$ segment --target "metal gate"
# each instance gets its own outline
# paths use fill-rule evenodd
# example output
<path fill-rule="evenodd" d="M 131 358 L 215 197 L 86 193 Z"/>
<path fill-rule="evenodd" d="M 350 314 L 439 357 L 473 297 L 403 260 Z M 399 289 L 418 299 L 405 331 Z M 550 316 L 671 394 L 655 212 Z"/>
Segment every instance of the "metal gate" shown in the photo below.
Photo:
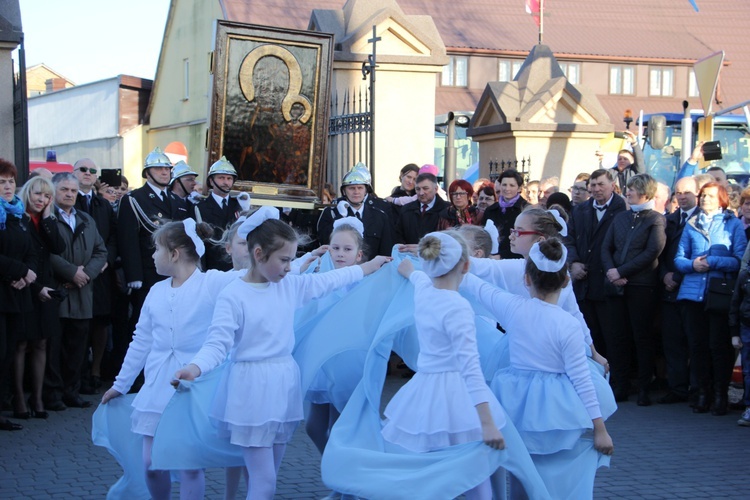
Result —
<path fill-rule="evenodd" d="M 340 185 L 343 177 L 350 168 L 358 162 L 362 162 L 372 169 L 371 152 L 372 116 L 372 105 L 368 88 L 361 88 L 345 92 L 341 98 L 336 91 L 332 97 L 331 102 L 328 142 L 327 172 L 326 181 L 331 183 L 336 188 Z"/>

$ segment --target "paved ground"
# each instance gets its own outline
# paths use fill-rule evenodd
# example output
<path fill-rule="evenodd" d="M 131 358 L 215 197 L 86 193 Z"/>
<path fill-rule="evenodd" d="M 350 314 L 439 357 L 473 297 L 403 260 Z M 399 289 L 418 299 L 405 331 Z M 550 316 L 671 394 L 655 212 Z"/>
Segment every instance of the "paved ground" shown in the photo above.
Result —
<path fill-rule="evenodd" d="M 724 417 L 692 414 L 686 405 L 640 407 L 625 402 L 607 424 L 616 446 L 611 469 L 601 469 L 597 476 L 595 495 L 596 499 L 748 498 L 746 468 L 750 429 L 735 425 L 740 414 L 737 410 Z M 108 488 L 119 477 L 120 471 L 116 462 L 105 450 L 92 445 L 90 437 L 92 409 L 74 409 L 52 414 L 47 421 L 33 420 L 25 422 L 23 432 L 0 432 L 0 499 L 104 498 Z M 281 469 L 276 498 L 291 499 L 318 499 L 329 493 L 319 478 L 319 455 L 301 428 L 289 447 Z M 223 470 L 208 470 L 206 498 L 221 499 L 223 494 Z M 391 394 L 404 380 L 388 377 L 386 391 Z M 245 498 L 243 489 L 238 497 Z"/>

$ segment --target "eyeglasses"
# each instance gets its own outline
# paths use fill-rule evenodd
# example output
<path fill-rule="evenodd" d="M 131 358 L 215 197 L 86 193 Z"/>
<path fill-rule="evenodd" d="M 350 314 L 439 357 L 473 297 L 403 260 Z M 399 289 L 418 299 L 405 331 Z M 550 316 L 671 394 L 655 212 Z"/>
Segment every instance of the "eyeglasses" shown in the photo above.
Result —
<path fill-rule="evenodd" d="M 587 192 L 587 190 L 585 187 L 581 187 L 573 186 L 569 189 L 569 192 L 574 193 L 578 193 Z"/>
<path fill-rule="evenodd" d="M 518 230 L 514 228 L 510 230 L 510 235 L 516 237 L 528 235 L 535 235 L 544 236 L 544 233 L 542 233 L 538 231 L 530 231 Z"/>
<path fill-rule="evenodd" d="M 467 196 L 468 193 L 466 192 L 454 192 L 450 193 L 451 198 L 452 197 L 458 197 Z"/>
<path fill-rule="evenodd" d="M 77 170 L 84 173 L 90 172 L 91 174 L 95 174 L 99 171 L 95 168 L 81 167 L 80 166 Z"/>

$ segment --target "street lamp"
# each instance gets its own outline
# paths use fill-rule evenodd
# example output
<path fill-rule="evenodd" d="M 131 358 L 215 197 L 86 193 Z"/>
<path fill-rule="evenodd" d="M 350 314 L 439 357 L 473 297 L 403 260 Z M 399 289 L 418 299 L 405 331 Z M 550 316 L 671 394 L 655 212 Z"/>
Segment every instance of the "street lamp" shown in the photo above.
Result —
<path fill-rule="evenodd" d="M 468 127 L 470 121 L 470 117 L 464 114 L 458 114 L 451 111 L 447 115 L 447 126 L 445 152 L 445 166 L 444 173 L 446 190 L 455 179 L 456 175 L 457 151 L 455 145 L 455 126 Z"/>

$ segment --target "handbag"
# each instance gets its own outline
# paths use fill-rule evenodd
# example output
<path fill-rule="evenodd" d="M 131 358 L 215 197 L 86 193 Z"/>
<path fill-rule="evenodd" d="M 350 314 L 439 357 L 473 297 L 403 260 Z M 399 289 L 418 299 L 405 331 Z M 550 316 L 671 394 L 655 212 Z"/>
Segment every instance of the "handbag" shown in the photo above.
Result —
<path fill-rule="evenodd" d="M 735 285 L 736 280 L 725 273 L 723 277 L 713 277 L 709 278 L 705 303 L 705 310 L 711 312 L 727 314 L 729 312 L 731 300 Z"/>

